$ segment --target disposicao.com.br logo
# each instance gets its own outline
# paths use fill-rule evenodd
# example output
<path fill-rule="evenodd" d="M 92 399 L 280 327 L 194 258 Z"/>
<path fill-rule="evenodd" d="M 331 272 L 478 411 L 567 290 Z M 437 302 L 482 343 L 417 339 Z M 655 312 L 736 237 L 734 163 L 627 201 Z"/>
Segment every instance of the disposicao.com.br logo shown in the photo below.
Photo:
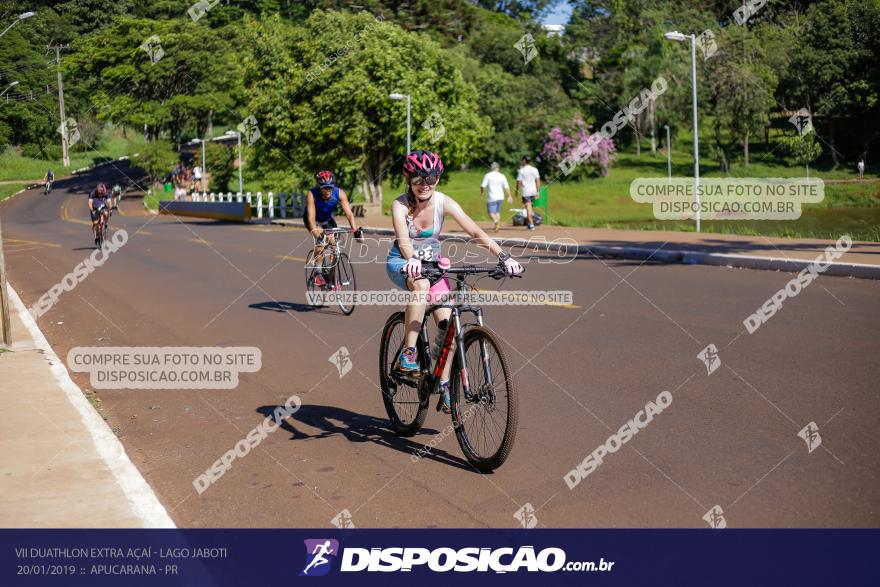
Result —
<path fill-rule="evenodd" d="M 566 561 L 566 553 L 562 548 L 550 547 L 538 551 L 532 546 L 522 546 L 517 548 L 507 547 L 494 548 L 482 547 L 469 547 L 459 548 L 443 547 L 431 549 L 416 547 L 396 547 L 374 548 L 346 547 L 341 553 L 340 572 L 409 572 L 423 568 L 435 572 L 483 572 L 508 573 L 522 571 L 535 572 L 580 571 L 610 571 L 615 563 L 602 558 L 598 561 Z M 328 539 L 306 540 L 307 557 L 306 564 L 299 576 L 317 576 L 327 574 L 332 567 L 332 561 L 339 553 L 338 541 Z"/>

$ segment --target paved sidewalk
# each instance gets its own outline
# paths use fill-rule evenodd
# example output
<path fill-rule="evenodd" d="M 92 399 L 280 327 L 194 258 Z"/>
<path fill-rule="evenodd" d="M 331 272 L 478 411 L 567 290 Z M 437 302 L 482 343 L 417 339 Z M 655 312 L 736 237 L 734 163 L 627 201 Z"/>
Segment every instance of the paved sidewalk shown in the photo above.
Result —
<path fill-rule="evenodd" d="M 578 254 L 622 257 L 672 263 L 703 264 L 772 270 L 799 271 L 824 253 L 826 247 L 835 245 L 835 241 L 816 239 L 797 239 L 757 236 L 742 236 L 711 233 L 629 230 L 551 226 L 540 226 L 530 233 L 523 227 L 503 226 L 498 233 L 492 233 L 490 223 L 479 223 L 493 237 L 503 245 L 516 247 L 525 246 L 527 240 L 541 249 L 554 249 L 561 246 L 576 247 Z M 880 279 L 880 243 L 857 241 L 824 273 L 834 275 Z M 388 216 L 360 219 L 367 233 L 391 234 L 391 218 Z M 453 220 L 447 223 L 447 238 L 465 235 Z M 302 226 L 300 219 L 272 219 L 275 224 Z"/>
<path fill-rule="evenodd" d="M 63 528 L 170 527 L 174 524 L 139 472 L 127 457 L 120 442 L 70 378 L 63 364 L 51 349 L 17 295 L 9 286 L 12 333 L 11 352 L 0 352 L 0 501 L 0 528 L 46 527 Z"/>

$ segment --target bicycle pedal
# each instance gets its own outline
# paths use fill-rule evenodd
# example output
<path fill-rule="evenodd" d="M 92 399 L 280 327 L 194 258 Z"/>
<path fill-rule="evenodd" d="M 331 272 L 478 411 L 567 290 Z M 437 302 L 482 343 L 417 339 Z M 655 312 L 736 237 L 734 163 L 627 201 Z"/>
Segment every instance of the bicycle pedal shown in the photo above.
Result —
<path fill-rule="evenodd" d="M 408 374 L 392 371 L 391 373 L 391 377 L 395 382 L 415 387 L 419 385 L 421 377 L 421 373 L 415 374 Z"/>

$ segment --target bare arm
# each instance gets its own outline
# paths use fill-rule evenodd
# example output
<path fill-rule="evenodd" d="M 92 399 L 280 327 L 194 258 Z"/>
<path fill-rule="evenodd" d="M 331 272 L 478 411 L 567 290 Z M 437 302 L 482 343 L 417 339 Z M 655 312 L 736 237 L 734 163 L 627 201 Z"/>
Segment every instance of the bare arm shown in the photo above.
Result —
<path fill-rule="evenodd" d="M 353 231 L 356 231 L 358 228 L 345 191 L 340 188 L 339 193 L 339 199 L 344 213 Z"/>
<path fill-rule="evenodd" d="M 501 247 L 482 230 L 462 209 L 458 203 L 448 196 L 445 197 L 445 211 L 454 218 L 464 231 L 468 233 L 476 244 L 488 249 L 496 255 L 500 255 L 502 251 Z"/>
<path fill-rule="evenodd" d="M 307 194 L 307 214 L 306 219 L 307 229 L 312 232 L 316 230 L 316 225 L 315 218 L 316 214 L 315 207 L 314 198 L 310 190 Z"/>
<path fill-rule="evenodd" d="M 410 239 L 406 222 L 406 218 L 408 211 L 407 207 L 399 201 L 393 201 L 391 210 L 393 226 L 398 245 L 404 258 L 410 258 L 414 256 L 415 252 Z"/>

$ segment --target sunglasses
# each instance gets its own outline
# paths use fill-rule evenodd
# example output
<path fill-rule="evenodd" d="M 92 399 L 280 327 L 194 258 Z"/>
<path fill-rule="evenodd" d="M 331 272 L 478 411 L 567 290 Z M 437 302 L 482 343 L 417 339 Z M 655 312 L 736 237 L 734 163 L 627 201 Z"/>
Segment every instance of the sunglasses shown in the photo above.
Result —
<path fill-rule="evenodd" d="M 414 185 L 424 185 L 433 186 L 438 184 L 440 177 L 436 176 L 421 178 L 423 177 L 415 177 L 411 178 L 411 183 Z"/>

